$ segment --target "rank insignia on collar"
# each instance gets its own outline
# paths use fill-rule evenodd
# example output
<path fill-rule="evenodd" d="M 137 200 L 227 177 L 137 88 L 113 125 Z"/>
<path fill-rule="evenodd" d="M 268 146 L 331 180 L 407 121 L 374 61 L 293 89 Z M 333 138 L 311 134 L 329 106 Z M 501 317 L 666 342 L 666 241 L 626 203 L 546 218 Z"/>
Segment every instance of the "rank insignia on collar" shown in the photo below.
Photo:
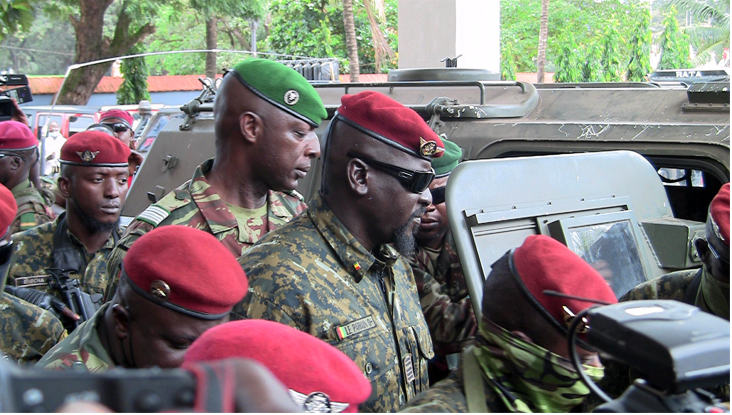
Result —
<path fill-rule="evenodd" d="M 80 157 L 83 162 L 88 162 L 86 163 L 93 161 L 96 156 L 98 155 L 99 151 L 93 152 L 89 150 L 85 150 L 84 152 L 78 152 L 77 150 L 76 154 Z"/>
<path fill-rule="evenodd" d="M 430 157 L 434 155 L 438 150 L 436 142 L 432 141 L 428 141 L 420 137 L 420 153 L 421 155 Z"/>
<path fill-rule="evenodd" d="M 339 413 L 346 409 L 349 405 L 348 403 L 343 403 L 331 401 L 328 395 L 322 392 L 313 392 L 308 395 L 289 389 L 290 396 L 295 403 L 301 407 L 304 412 L 309 413 Z"/>

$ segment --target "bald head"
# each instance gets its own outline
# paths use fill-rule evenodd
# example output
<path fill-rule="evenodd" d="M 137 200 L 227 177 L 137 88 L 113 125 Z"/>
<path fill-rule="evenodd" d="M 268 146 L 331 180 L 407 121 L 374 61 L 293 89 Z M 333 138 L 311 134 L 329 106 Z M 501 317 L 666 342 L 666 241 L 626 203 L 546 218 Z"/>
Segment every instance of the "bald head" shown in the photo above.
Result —
<path fill-rule="evenodd" d="M 233 76 L 225 76 L 220 87 L 217 91 L 214 103 L 215 127 L 215 132 L 217 147 L 217 151 L 219 146 L 230 141 L 240 141 L 242 134 L 240 123 L 240 119 L 243 114 L 249 112 L 256 114 L 264 112 L 267 105 L 272 107 L 247 88 Z"/>

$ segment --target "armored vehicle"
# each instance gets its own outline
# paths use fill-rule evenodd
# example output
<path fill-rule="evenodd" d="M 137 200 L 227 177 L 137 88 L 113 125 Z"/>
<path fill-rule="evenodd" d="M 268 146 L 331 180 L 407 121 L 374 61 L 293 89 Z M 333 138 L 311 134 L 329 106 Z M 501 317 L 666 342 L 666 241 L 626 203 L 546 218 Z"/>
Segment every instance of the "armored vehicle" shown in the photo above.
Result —
<path fill-rule="evenodd" d="M 584 198 L 592 215 L 611 215 L 624 224 L 612 231 L 621 237 L 631 231 L 637 251 L 634 268 L 644 281 L 672 270 L 699 266 L 691 241 L 703 235 L 708 205 L 720 186 L 730 178 L 730 140 L 729 81 L 691 84 L 688 88 L 681 84 L 660 86 L 650 83 L 590 84 L 542 84 L 483 80 L 485 74 L 450 67 L 440 81 L 425 81 L 421 70 L 396 70 L 388 83 L 315 84 L 331 118 L 340 104 L 341 96 L 367 90 L 380 91 L 418 112 L 438 134 L 443 134 L 463 148 L 465 160 L 503 159 L 468 175 L 472 186 L 463 186 L 472 196 L 491 195 L 497 199 L 486 205 L 465 207 L 463 214 L 485 206 L 497 212 L 538 210 L 544 213 L 525 220 L 548 222 L 534 225 L 532 232 L 548 233 L 570 245 L 571 229 L 594 226 L 589 219 L 562 216 L 572 209 L 558 209 L 573 198 Z M 214 128 L 211 98 L 216 92 L 212 89 L 182 108 L 187 116 L 170 120 L 152 145 L 129 193 L 122 216 L 133 217 L 192 176 L 195 166 L 214 155 Z M 622 156 L 600 153 L 573 176 L 576 161 L 534 162 L 536 156 L 605 152 L 612 150 L 625 150 Z M 300 181 L 298 191 L 308 198 L 316 192 L 320 183 L 320 158 L 308 176 Z M 527 233 L 504 233 L 517 247 Z M 321 138 L 330 121 L 326 119 L 316 131 Z M 491 193 L 510 182 L 510 191 Z M 630 287 L 620 286 L 615 292 L 620 295 Z M 490 262 L 481 264 L 483 273 L 489 269 Z M 642 160 L 643 169 L 632 170 Z M 560 189 L 577 191 L 559 194 Z M 559 192 L 550 195 L 541 189 Z M 625 200 L 633 192 L 633 202 Z M 526 196 L 542 196 L 534 200 Z"/>

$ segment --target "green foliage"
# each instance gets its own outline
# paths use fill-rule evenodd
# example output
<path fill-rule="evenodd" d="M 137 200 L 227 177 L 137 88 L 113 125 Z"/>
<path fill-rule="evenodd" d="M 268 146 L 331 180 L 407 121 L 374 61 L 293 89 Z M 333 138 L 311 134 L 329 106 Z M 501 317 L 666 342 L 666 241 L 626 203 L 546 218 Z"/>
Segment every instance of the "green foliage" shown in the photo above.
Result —
<path fill-rule="evenodd" d="M 637 19 L 633 25 L 633 30 L 631 39 L 629 43 L 631 46 L 630 57 L 628 63 L 626 79 L 630 81 L 644 82 L 651 71 L 650 58 L 650 52 L 652 37 L 650 26 L 651 20 L 650 8 L 640 5 L 635 8 Z"/>
<path fill-rule="evenodd" d="M 502 80 L 516 80 L 516 65 L 514 61 L 514 54 L 513 50 L 512 43 L 506 42 L 501 42 L 501 64 L 500 68 Z"/>
<path fill-rule="evenodd" d="M 601 59 L 602 67 L 602 76 L 600 81 L 605 82 L 617 82 L 622 81 L 622 71 L 620 58 L 621 54 L 621 44 L 623 41 L 617 29 L 618 25 L 617 21 L 611 21 L 605 31 L 602 42 L 602 55 Z"/>
<path fill-rule="evenodd" d="M 582 82 L 584 77 L 583 68 L 583 55 L 576 42 L 574 35 L 570 33 L 566 38 L 566 43 L 562 45 L 556 60 L 556 68 L 554 76 L 554 81 L 560 83 L 569 83 Z"/>
<path fill-rule="evenodd" d="M 205 49 L 205 29 L 203 17 L 187 7 L 177 9 L 171 5 L 162 8 L 156 23 L 156 33 L 150 37 L 145 49 L 153 51 L 180 50 L 198 50 Z M 147 62 L 151 74 L 164 75 L 203 74 L 205 70 L 205 53 L 172 54 L 147 57 Z"/>
<path fill-rule="evenodd" d="M 137 104 L 142 100 L 150 100 L 150 97 L 147 86 L 147 80 L 149 73 L 144 56 L 137 58 L 131 58 L 123 60 L 121 65 L 120 70 L 124 77 L 124 80 L 117 92 L 117 105 Z M 132 54 L 142 53 L 143 51 L 141 47 L 136 47 L 129 52 Z"/>
<path fill-rule="evenodd" d="M 582 82 L 602 82 L 604 78 L 604 71 L 602 59 L 603 59 L 603 52 L 600 45 L 595 44 L 590 46 L 584 58 L 584 63 L 582 67 Z"/>
<path fill-rule="evenodd" d="M 30 75 L 49 75 L 65 73 L 67 67 L 73 63 L 75 39 L 71 25 L 67 20 L 61 21 L 50 17 L 38 9 L 35 20 L 27 32 L 17 32 L 0 42 L 0 62 L 4 69 L 11 68 L 17 73 L 22 73 Z"/>
<path fill-rule="evenodd" d="M 671 5 L 676 6 L 686 15 L 687 11 L 691 17 L 692 25 L 683 28 L 683 32 L 689 37 L 689 41 L 696 51 L 697 56 L 693 59 L 693 66 L 698 66 L 707 63 L 714 56 L 715 62 L 721 60 L 724 49 L 730 49 L 730 0 L 671 0 Z"/>
<path fill-rule="evenodd" d="M 34 8 L 30 0 L 0 0 L 0 40 L 1 40 L 20 31 L 26 31 L 30 28 L 34 18 Z"/>
<path fill-rule="evenodd" d="M 688 37 L 681 32 L 676 17 L 676 8 L 672 6 L 664 21 L 664 30 L 660 38 L 661 56 L 658 69 L 680 69 L 690 67 L 689 48 Z"/>

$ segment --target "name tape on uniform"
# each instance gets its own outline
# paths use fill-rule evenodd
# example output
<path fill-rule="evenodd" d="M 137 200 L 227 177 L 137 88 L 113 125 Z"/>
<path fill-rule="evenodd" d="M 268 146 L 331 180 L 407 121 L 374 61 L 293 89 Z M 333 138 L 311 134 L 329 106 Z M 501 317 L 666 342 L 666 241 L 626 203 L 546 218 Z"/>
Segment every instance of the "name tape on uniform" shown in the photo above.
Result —
<path fill-rule="evenodd" d="M 17 287 L 22 287 L 43 286 L 48 285 L 52 278 L 50 275 L 40 275 L 38 276 L 15 277 L 11 284 Z"/>
<path fill-rule="evenodd" d="M 376 327 L 376 323 L 370 314 L 369 316 L 356 320 L 346 325 L 342 326 L 336 327 L 336 333 L 340 341 L 348 337 L 365 331 Z"/>

